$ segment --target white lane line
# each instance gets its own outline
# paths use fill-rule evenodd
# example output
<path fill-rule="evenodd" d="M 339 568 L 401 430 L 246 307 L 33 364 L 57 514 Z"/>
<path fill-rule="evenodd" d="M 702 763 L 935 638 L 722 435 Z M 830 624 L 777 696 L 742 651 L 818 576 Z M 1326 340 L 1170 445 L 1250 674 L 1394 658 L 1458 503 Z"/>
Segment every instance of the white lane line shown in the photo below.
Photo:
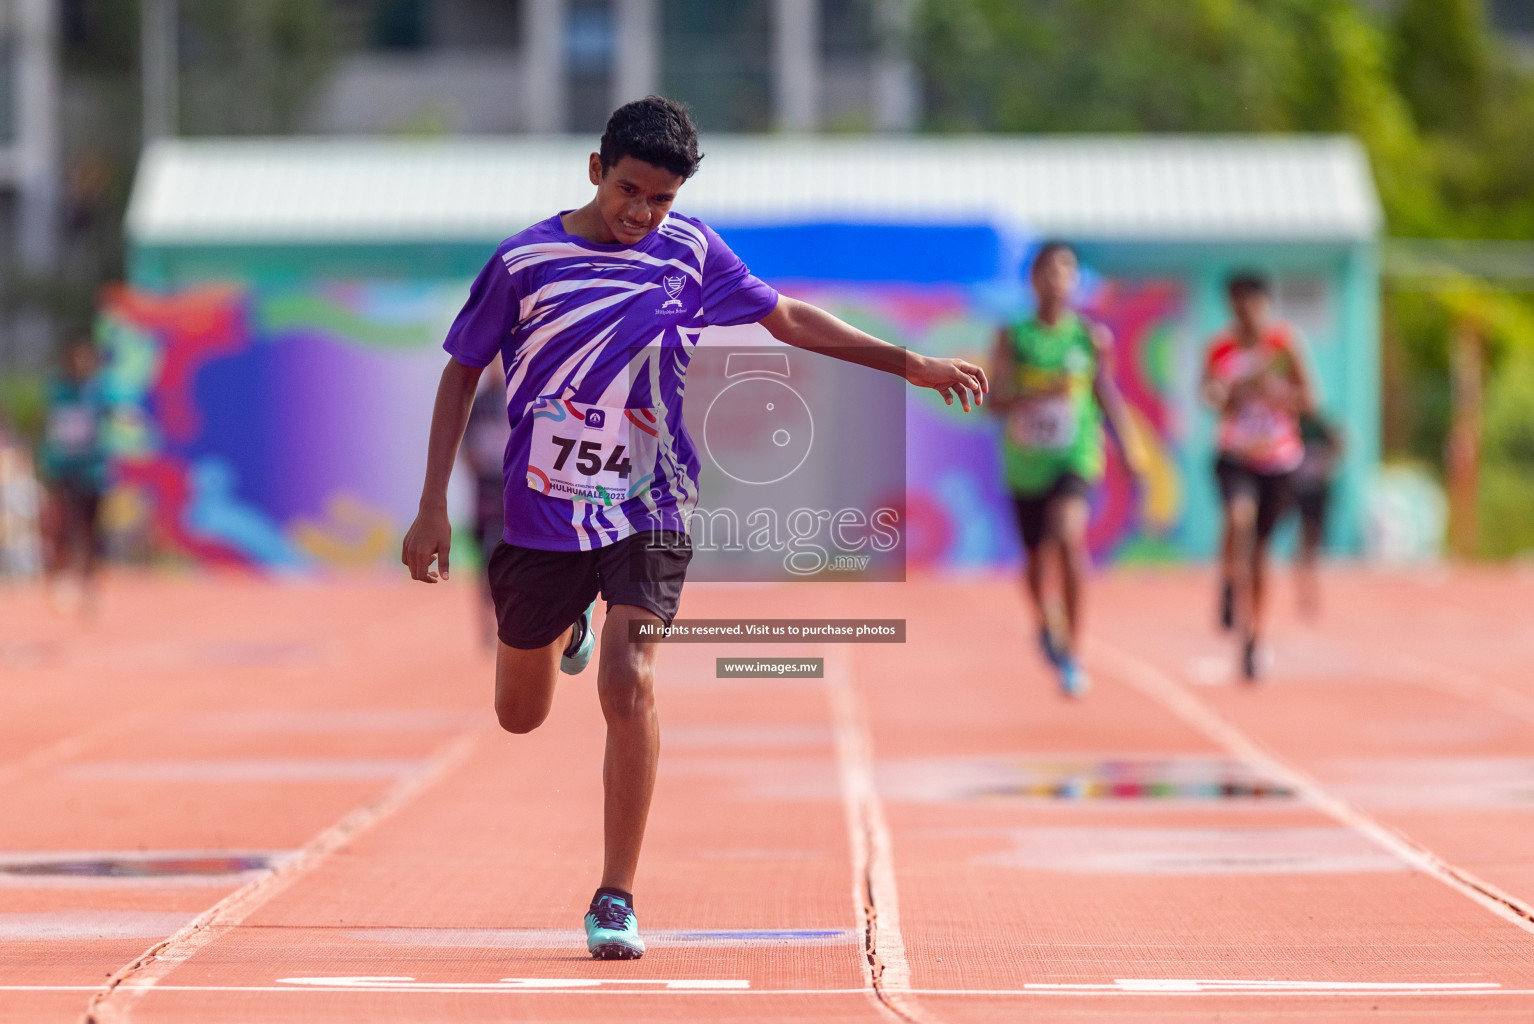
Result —
<path fill-rule="evenodd" d="M 846 660 L 852 656 L 846 652 L 826 648 L 824 660 L 825 681 L 832 712 L 838 766 L 853 863 L 852 903 L 865 936 L 864 976 L 876 1006 L 889 1017 L 910 1024 L 938 1024 L 915 1003 L 899 916 L 898 893 L 893 865 L 891 836 L 874 780 L 872 742 Z"/>
<path fill-rule="evenodd" d="M 1345 987 L 1340 983 L 1293 983 L 1251 983 L 1250 988 L 1234 982 L 1218 987 L 1171 987 L 1188 983 L 1148 979 L 1140 982 L 1121 981 L 1112 984 L 1082 985 L 1031 983 L 1020 989 L 917 989 L 914 994 L 926 996 L 1018 997 L 1023 996 L 1224 997 L 1240 996 L 1257 997 L 1266 1000 L 1281 997 L 1367 996 L 1377 998 L 1386 997 L 1534 996 L 1534 989 L 1424 984 L 1381 985 L 1377 987 L 1359 987 L 1370 983 L 1358 983 Z"/>
<path fill-rule="evenodd" d="M 0 765 L 0 786 L 53 768 L 77 756 L 103 740 L 123 735 L 130 735 L 143 723 L 173 703 L 173 699 L 167 698 L 139 708 L 123 716 L 114 718 L 58 740 L 31 753 L 14 762 Z"/>
<path fill-rule="evenodd" d="M 1101 996 L 1148 997 L 1246 996 L 1263 998 L 1336 996 L 1411 997 L 1534 996 L 1534 989 L 1450 983 L 1220 982 L 1218 987 L 1186 987 L 1190 983 L 1173 979 L 1123 979 L 1109 984 L 1029 983 L 1013 989 L 910 989 L 909 995 L 955 997 Z M 611 987 L 514 988 L 469 983 L 451 987 L 402 986 L 186 985 L 162 984 L 144 988 L 157 994 L 188 993 L 286 993 L 290 994 L 345 993 L 458 994 L 624 996 L 823 996 L 868 995 L 868 988 L 787 989 L 731 988 L 626 989 Z M 92 985 L 0 985 L 0 992 L 91 992 L 99 988 Z M 120 987 L 131 990 L 131 983 Z"/>
<path fill-rule="evenodd" d="M 90 1001 L 85 1018 L 86 1024 L 123 1024 L 128 1021 L 134 1001 L 194 954 L 235 927 L 359 835 L 393 815 L 467 759 L 481 734 L 475 732 L 462 735 L 444 745 L 430 758 L 399 781 L 375 801 L 355 809 L 320 834 L 277 869 L 233 892 L 173 935 L 154 946 L 136 960 L 115 972 Z"/>
<path fill-rule="evenodd" d="M 295 977 L 278 979 L 278 984 L 322 987 L 365 988 L 376 990 L 428 990 L 447 991 L 465 988 L 511 991 L 541 991 L 571 989 L 583 990 L 657 986 L 664 990 L 745 990 L 750 988 L 749 980 L 731 979 L 654 979 L 632 978 L 530 978 L 524 977 L 504 978 L 494 982 L 472 983 L 419 981 L 410 976 L 346 976 L 342 977 Z"/>
<path fill-rule="evenodd" d="M 1267 992 L 1284 991 L 1307 992 L 1371 992 L 1420 991 L 1451 992 L 1493 990 L 1501 988 L 1500 983 L 1488 982 L 1440 983 L 1316 981 L 1291 980 L 1154 978 L 1150 979 L 1117 979 L 1111 983 L 1027 983 L 1023 988 L 1031 990 L 1107 991 L 1114 990 L 1143 993 L 1216 991 Z"/>
<path fill-rule="evenodd" d="M 1412 654 L 1396 654 L 1390 659 L 1401 668 L 1403 680 L 1438 693 L 1450 695 L 1482 707 L 1487 707 L 1506 715 L 1534 723 L 1534 698 L 1505 685 L 1491 682 L 1473 672 Z"/>
<path fill-rule="evenodd" d="M 134 940 L 155 939 L 173 932 L 187 924 L 195 915 L 189 912 L 89 909 L 22 912 L 0 912 L 0 942 L 66 942 Z"/>
<path fill-rule="evenodd" d="M 1107 673 L 1120 679 L 1160 704 L 1221 747 L 1293 790 L 1302 800 L 1329 817 L 1356 830 L 1418 870 L 1430 875 L 1505 920 L 1534 935 L 1534 908 L 1467 871 L 1447 863 L 1431 851 L 1325 790 L 1317 781 L 1277 757 L 1202 702 L 1164 671 L 1101 640 L 1095 642 L 1099 662 L 1106 662 Z"/>
<path fill-rule="evenodd" d="M 143 783 L 201 783 L 291 782 L 295 783 L 368 781 L 402 777 L 421 764 L 416 758 L 260 758 L 210 759 L 85 761 L 61 767 L 56 771 L 59 777 L 73 781 L 98 781 L 116 785 Z"/>

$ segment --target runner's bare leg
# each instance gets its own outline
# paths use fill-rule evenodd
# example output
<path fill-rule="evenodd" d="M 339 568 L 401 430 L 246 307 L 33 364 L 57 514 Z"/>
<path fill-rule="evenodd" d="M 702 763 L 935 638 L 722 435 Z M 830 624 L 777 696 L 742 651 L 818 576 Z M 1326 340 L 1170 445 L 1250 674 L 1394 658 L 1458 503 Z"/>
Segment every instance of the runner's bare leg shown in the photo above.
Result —
<path fill-rule="evenodd" d="M 1265 604 L 1266 583 L 1268 560 L 1267 543 L 1257 539 L 1254 525 L 1250 572 L 1251 579 L 1250 618 L 1246 636 L 1253 639 L 1259 639 Z"/>
<path fill-rule="evenodd" d="M 1060 554 L 1061 588 L 1064 603 L 1069 649 L 1073 655 L 1079 655 L 1082 617 L 1082 597 L 1089 565 L 1086 535 L 1090 509 L 1088 502 L 1084 497 L 1069 496 L 1061 498 L 1051 503 L 1049 514 L 1056 519 L 1053 531 Z"/>
<path fill-rule="evenodd" d="M 496 717 L 504 730 L 520 734 L 529 732 L 541 725 L 551 709 L 562 654 L 570 639 L 570 630 L 566 630 L 559 639 L 541 649 L 525 650 L 511 647 L 498 640 L 495 703 Z"/>
<path fill-rule="evenodd" d="M 636 621 L 662 622 L 650 610 L 630 605 L 611 605 L 603 627 L 597 683 L 602 709 L 608 726 L 603 776 L 605 850 L 602 886 L 632 892 L 655 781 L 659 751 L 659 729 L 654 697 L 654 671 L 659 649 L 657 642 L 629 642 L 629 622 Z"/>
<path fill-rule="evenodd" d="M 1025 584 L 1040 627 L 1051 626 L 1047 598 L 1047 564 L 1052 546 L 1052 540 L 1047 536 L 1032 550 L 1025 553 Z"/>
<path fill-rule="evenodd" d="M 1234 622 L 1239 635 L 1244 639 L 1256 638 L 1257 632 L 1256 568 L 1257 548 L 1256 532 L 1257 502 L 1255 496 L 1242 493 L 1233 496 L 1227 507 L 1231 551 L 1232 555 L 1230 567 L 1234 598 Z"/>
<path fill-rule="evenodd" d="M 1220 553 L 1221 584 L 1234 584 L 1236 572 L 1236 531 L 1229 502 L 1222 507 Z"/>

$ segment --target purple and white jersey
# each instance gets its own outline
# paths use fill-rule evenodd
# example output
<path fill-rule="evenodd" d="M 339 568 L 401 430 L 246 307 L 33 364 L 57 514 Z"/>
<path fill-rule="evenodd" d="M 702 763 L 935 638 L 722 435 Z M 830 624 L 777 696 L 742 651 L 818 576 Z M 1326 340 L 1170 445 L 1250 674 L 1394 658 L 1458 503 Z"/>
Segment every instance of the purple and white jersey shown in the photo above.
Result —
<path fill-rule="evenodd" d="M 672 213 L 636 245 L 594 243 L 565 232 L 558 214 L 504 241 L 471 287 L 469 298 L 448 333 L 444 348 L 461 364 L 482 368 L 502 353 L 511 433 L 504 460 L 506 543 L 545 550 L 585 550 L 611 544 L 641 529 L 687 530 L 686 517 L 697 501 L 700 462 L 681 415 L 686 369 L 704 326 L 757 323 L 777 306 L 777 291 L 755 278 L 715 232 L 699 221 Z"/>

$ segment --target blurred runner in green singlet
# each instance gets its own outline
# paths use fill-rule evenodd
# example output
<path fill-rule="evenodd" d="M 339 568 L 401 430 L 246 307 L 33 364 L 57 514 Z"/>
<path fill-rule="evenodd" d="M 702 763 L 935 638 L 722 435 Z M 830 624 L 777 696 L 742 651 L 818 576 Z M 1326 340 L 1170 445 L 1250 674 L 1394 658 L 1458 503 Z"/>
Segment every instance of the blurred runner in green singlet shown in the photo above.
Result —
<path fill-rule="evenodd" d="M 1104 475 L 1103 419 L 1105 415 L 1132 466 L 1139 465 L 1126 409 L 1112 375 L 1112 337 L 1105 327 L 1086 320 L 1069 306 L 1079 282 L 1079 265 L 1073 250 L 1062 241 L 1043 243 L 1032 262 L 1031 281 L 1037 299 L 1034 316 L 997 332 L 993 402 L 1005 419 L 1003 466 L 1027 557 L 1025 583 L 1037 616 L 1041 646 L 1047 660 L 1058 670 L 1062 692 L 1077 698 L 1087 691 L 1090 682 L 1079 661 L 1084 581 L 1088 567 L 1087 532 L 1090 493 Z M 1059 598 L 1050 593 L 1050 563 L 1054 563 Z"/>

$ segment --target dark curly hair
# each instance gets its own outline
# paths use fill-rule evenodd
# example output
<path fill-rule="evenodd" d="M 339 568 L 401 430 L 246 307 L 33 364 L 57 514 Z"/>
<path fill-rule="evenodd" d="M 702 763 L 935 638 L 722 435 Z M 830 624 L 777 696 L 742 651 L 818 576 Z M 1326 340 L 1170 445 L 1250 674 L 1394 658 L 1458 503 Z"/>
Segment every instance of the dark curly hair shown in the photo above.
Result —
<path fill-rule="evenodd" d="M 1271 285 L 1266 275 L 1258 271 L 1250 270 L 1242 270 L 1229 275 L 1226 284 L 1228 296 L 1232 299 L 1254 294 L 1271 297 Z"/>
<path fill-rule="evenodd" d="M 604 173 L 627 155 L 662 168 L 686 179 L 695 173 L 702 158 L 698 148 L 697 130 L 685 106 L 660 96 L 653 95 L 621 106 L 610 115 L 600 143 L 599 153 Z"/>
<path fill-rule="evenodd" d="M 1047 239 L 1041 243 L 1034 255 L 1030 265 L 1030 273 L 1037 273 L 1056 255 L 1060 253 L 1068 253 L 1074 256 L 1075 252 L 1071 244 L 1061 239 Z"/>

